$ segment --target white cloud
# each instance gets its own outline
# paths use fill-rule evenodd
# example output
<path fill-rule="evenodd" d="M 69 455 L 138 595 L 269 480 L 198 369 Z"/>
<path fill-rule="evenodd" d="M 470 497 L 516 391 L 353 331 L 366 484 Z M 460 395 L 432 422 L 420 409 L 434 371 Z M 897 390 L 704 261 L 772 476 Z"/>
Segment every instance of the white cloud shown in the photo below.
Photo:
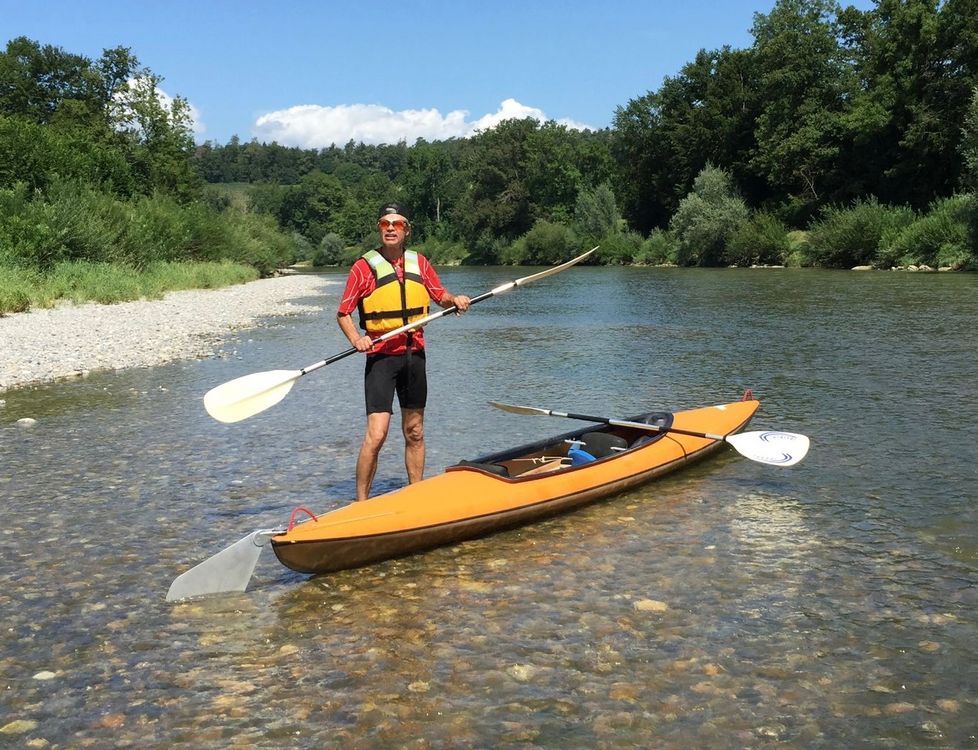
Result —
<path fill-rule="evenodd" d="M 524 105 L 511 98 L 502 102 L 496 112 L 471 120 L 467 110 L 455 110 L 443 115 L 436 109 L 404 110 L 398 111 L 379 105 L 354 104 L 333 106 L 301 105 L 268 113 L 258 118 L 252 131 L 257 140 L 307 148 L 321 148 L 334 144 L 342 146 L 351 140 L 374 145 L 404 141 L 411 145 L 419 137 L 430 141 L 469 137 L 481 130 L 489 129 L 508 119 L 530 117 L 543 122 L 548 119 L 542 110 Z M 561 124 L 573 129 L 585 129 L 589 126 L 568 120 L 559 120 Z"/>

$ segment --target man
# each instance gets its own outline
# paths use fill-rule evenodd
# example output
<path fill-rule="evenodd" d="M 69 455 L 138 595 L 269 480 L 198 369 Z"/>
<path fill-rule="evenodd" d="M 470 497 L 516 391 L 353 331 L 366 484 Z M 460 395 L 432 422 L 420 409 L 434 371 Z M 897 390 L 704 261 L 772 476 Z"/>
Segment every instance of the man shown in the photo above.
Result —
<path fill-rule="evenodd" d="M 376 470 L 379 452 L 387 437 L 393 410 L 393 395 L 397 393 L 405 442 L 405 463 L 409 483 L 420 481 L 424 472 L 425 452 L 423 421 L 427 392 L 423 330 L 419 328 L 396 336 L 374 347 L 373 339 L 428 315 L 428 303 L 433 300 L 445 309 L 455 305 L 460 313 L 469 309 L 470 297 L 450 294 L 443 286 L 435 270 L 422 254 L 404 248 L 411 231 L 407 213 L 398 203 L 388 203 L 381 208 L 378 223 L 381 247 L 362 256 L 352 265 L 337 313 L 338 326 L 356 349 L 367 354 L 364 379 L 367 425 L 356 468 L 357 501 L 367 500 Z M 351 317 L 354 310 L 358 310 L 362 332 L 358 330 Z"/>

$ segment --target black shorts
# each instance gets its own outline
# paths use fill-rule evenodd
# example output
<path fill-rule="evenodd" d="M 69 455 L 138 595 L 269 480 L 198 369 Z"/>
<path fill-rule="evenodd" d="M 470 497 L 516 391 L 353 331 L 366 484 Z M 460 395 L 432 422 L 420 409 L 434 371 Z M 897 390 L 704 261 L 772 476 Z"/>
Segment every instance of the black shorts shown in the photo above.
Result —
<path fill-rule="evenodd" d="M 425 354 L 423 350 L 419 350 L 400 355 L 387 355 L 383 354 L 369 355 L 366 359 L 364 382 L 366 409 L 367 414 L 383 412 L 393 413 L 393 396 L 396 391 L 401 409 L 424 409 L 426 404 L 427 388 Z"/>

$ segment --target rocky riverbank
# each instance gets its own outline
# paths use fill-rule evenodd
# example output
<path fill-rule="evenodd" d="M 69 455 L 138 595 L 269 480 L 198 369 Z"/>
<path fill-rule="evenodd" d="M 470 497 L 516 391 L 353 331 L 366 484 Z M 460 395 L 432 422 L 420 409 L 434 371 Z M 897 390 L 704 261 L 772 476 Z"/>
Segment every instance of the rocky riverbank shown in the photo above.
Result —
<path fill-rule="evenodd" d="M 313 312 L 335 301 L 328 298 L 328 286 L 339 287 L 338 279 L 314 275 L 291 274 L 215 290 L 195 290 L 172 292 L 160 300 L 143 300 L 110 305 L 89 304 L 60 306 L 50 309 L 39 309 L 0 318 L 0 392 L 15 387 L 84 375 L 91 371 L 153 366 L 180 359 L 204 357 L 213 354 L 216 344 L 231 331 L 256 326 L 263 317 Z M 301 298 L 318 298 L 322 301 L 313 305 Z"/>

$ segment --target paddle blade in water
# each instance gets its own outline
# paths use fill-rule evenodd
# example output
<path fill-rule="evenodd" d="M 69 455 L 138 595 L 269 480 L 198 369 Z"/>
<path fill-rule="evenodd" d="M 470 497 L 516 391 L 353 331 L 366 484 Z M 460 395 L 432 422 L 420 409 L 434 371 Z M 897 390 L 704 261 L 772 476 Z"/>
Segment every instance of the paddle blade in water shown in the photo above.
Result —
<path fill-rule="evenodd" d="M 740 454 L 752 460 L 771 465 L 788 467 L 800 462 L 808 452 L 811 443 L 807 436 L 795 433 L 775 431 L 754 431 L 726 436 L 725 441 L 735 448 Z"/>
<path fill-rule="evenodd" d="M 204 406 L 208 413 L 216 420 L 227 423 L 240 421 L 271 407 L 283 399 L 303 372 L 298 370 L 276 370 L 252 374 L 238 378 L 211 389 L 204 397 Z"/>

